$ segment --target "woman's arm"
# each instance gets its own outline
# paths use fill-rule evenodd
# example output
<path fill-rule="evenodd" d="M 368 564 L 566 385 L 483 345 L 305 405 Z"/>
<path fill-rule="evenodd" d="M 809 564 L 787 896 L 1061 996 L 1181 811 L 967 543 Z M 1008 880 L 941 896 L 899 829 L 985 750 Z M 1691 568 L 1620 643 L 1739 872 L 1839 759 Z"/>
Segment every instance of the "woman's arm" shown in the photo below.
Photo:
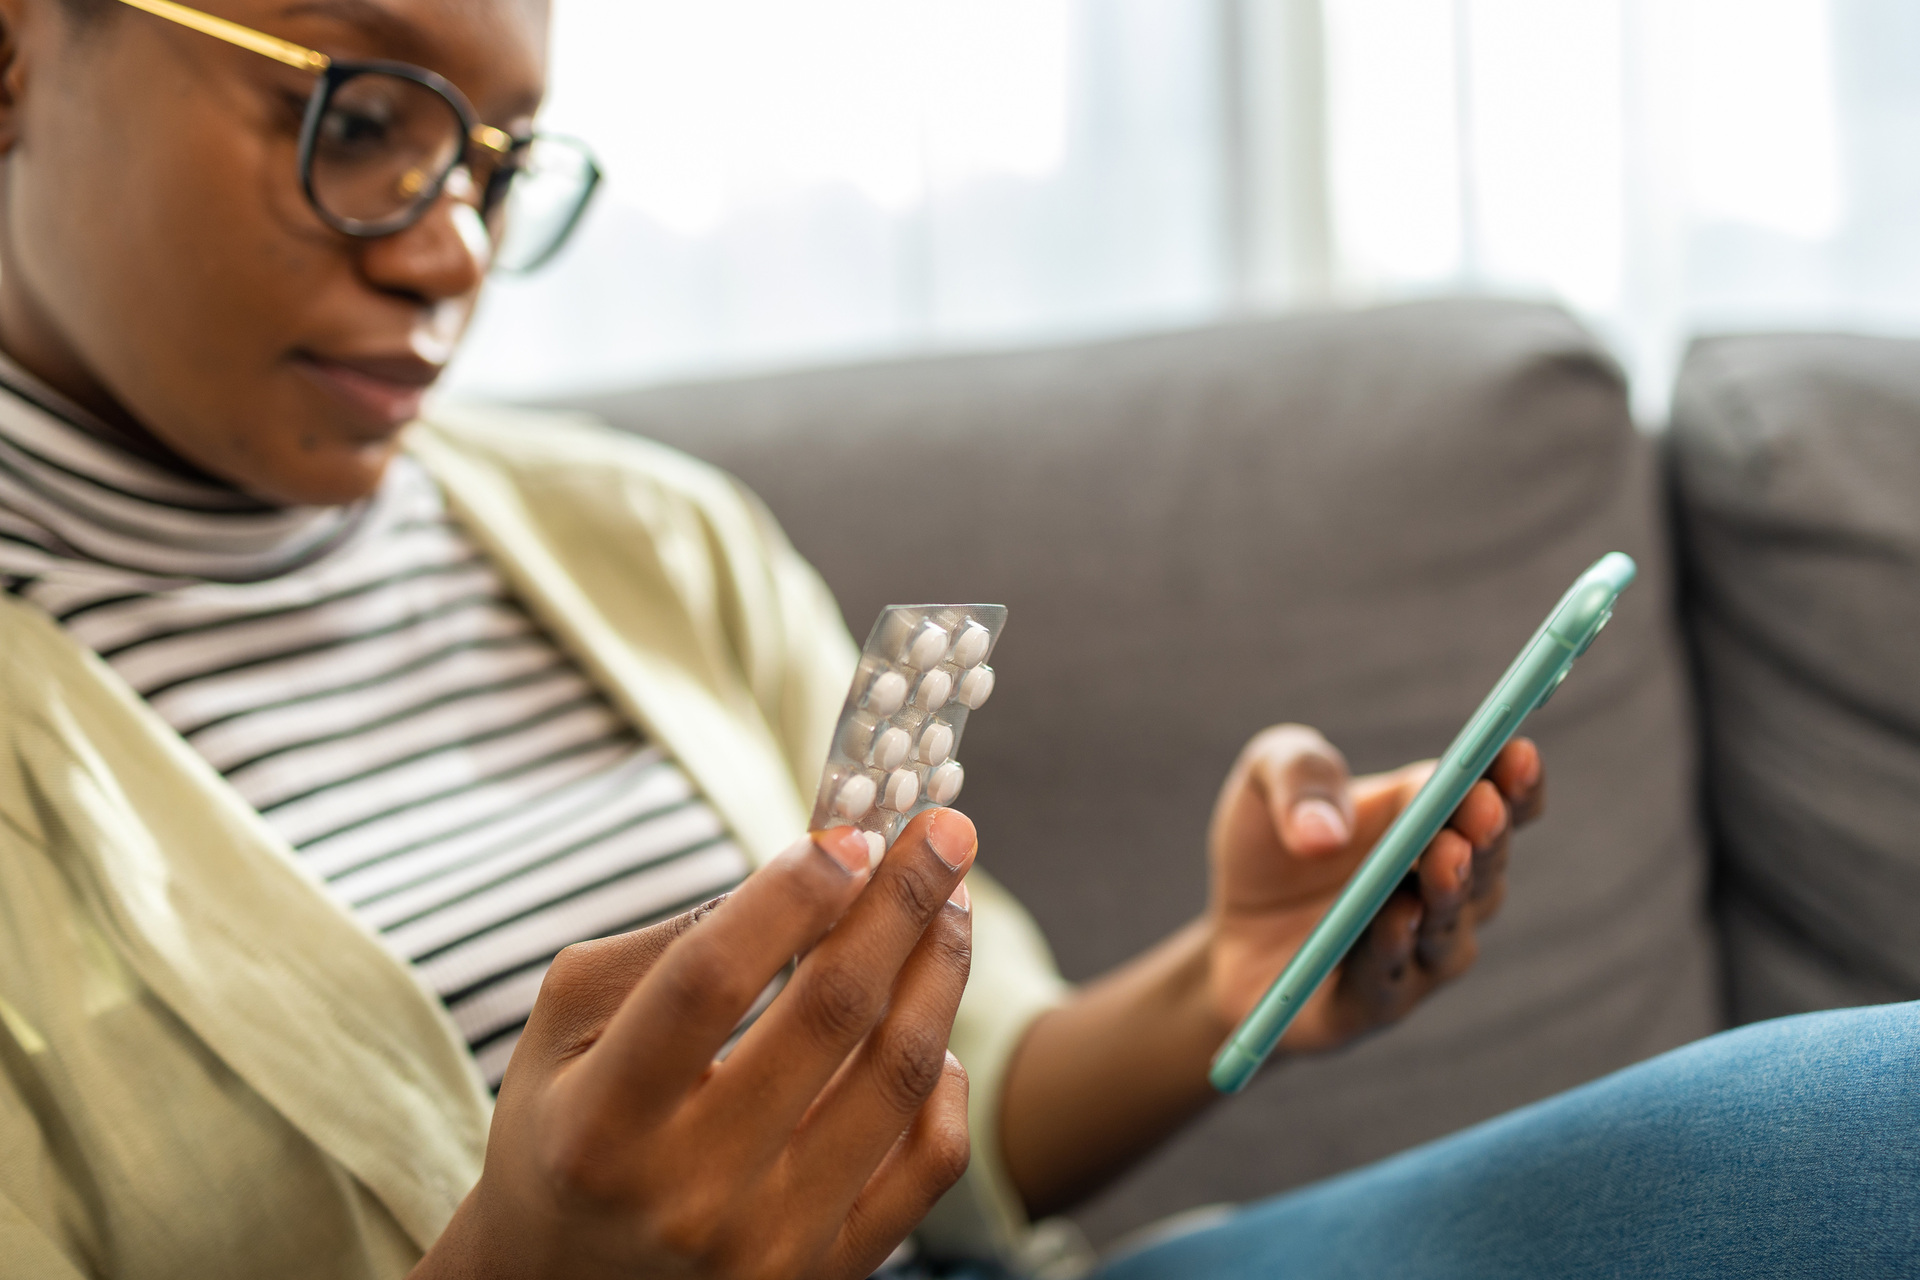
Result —
<path fill-rule="evenodd" d="M 1259 735 L 1243 753 L 1221 793 L 1209 837 L 1214 886 L 1206 915 L 1034 1020 L 1008 1068 L 1000 1116 L 1002 1158 L 1029 1211 L 1037 1216 L 1066 1208 L 1114 1177 L 1215 1099 L 1206 1072 L 1214 1051 L 1293 955 L 1352 871 L 1427 777 L 1427 765 L 1350 781 L 1340 754 L 1312 731 L 1290 725 Z M 1508 831 L 1539 812 L 1543 772 L 1533 744 L 1516 739 L 1421 856 L 1418 894 L 1404 889 L 1389 902 L 1332 979 L 1308 1002 L 1281 1044 L 1290 1053 L 1329 1049 L 1401 1017 L 1438 985 L 1464 971 L 1477 955 L 1476 928 L 1496 911 L 1503 895 Z"/>

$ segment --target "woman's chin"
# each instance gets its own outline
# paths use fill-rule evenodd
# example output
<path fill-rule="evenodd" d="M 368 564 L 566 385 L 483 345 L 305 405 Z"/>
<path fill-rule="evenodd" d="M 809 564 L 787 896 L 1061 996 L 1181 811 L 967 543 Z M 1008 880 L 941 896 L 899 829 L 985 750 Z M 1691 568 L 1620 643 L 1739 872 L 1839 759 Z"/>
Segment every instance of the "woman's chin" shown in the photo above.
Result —
<path fill-rule="evenodd" d="M 309 437 L 293 440 L 286 449 L 251 459 L 243 474 L 230 475 L 230 482 L 252 495 L 281 506 L 342 506 L 366 499 L 378 490 L 399 448 L 397 436 L 375 441 L 319 440 Z"/>

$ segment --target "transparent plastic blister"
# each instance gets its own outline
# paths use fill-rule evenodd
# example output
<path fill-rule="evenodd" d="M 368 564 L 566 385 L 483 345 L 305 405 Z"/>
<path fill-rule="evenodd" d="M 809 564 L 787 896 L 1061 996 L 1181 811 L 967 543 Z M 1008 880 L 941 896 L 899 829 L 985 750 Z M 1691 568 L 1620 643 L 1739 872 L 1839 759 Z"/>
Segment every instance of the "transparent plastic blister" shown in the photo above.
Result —
<path fill-rule="evenodd" d="M 863 648 L 857 672 L 837 725 L 809 826 L 814 830 L 851 825 L 866 833 L 872 861 L 876 863 L 907 821 L 924 808 L 952 805 L 964 784 L 964 771 L 956 757 L 968 717 L 992 695 L 995 676 L 987 662 L 1005 625 L 1007 609 L 995 604 L 888 605 L 879 616 Z"/>

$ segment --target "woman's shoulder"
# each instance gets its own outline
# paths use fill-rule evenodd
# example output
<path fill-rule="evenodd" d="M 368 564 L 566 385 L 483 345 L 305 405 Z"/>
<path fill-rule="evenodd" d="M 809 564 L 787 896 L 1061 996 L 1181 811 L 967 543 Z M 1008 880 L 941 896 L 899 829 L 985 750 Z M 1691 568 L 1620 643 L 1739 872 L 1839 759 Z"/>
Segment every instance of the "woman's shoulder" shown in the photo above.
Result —
<path fill-rule="evenodd" d="M 788 571 L 794 555 L 775 518 L 746 486 L 719 468 L 669 446 L 614 427 L 590 414 L 489 405 L 448 405 L 411 427 L 406 447 L 473 520 L 498 532 L 503 524 L 518 522 L 550 542 L 571 548 L 570 560 L 613 553 L 623 563 L 642 541 L 683 568 L 702 557 L 715 558 L 714 571 L 735 583 Z"/>

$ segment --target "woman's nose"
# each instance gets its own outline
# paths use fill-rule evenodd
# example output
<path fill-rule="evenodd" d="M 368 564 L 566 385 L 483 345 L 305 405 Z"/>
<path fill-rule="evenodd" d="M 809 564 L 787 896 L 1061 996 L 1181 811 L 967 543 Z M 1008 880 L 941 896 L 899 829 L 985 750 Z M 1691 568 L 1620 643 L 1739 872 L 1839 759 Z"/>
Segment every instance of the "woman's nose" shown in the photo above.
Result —
<path fill-rule="evenodd" d="M 464 166 L 451 171 L 439 197 L 416 223 L 394 234 L 365 242 L 362 254 L 362 270 L 370 282 L 383 289 L 413 295 L 432 302 L 477 291 L 490 266 L 493 249 L 491 237 L 476 206 L 475 182 Z"/>

